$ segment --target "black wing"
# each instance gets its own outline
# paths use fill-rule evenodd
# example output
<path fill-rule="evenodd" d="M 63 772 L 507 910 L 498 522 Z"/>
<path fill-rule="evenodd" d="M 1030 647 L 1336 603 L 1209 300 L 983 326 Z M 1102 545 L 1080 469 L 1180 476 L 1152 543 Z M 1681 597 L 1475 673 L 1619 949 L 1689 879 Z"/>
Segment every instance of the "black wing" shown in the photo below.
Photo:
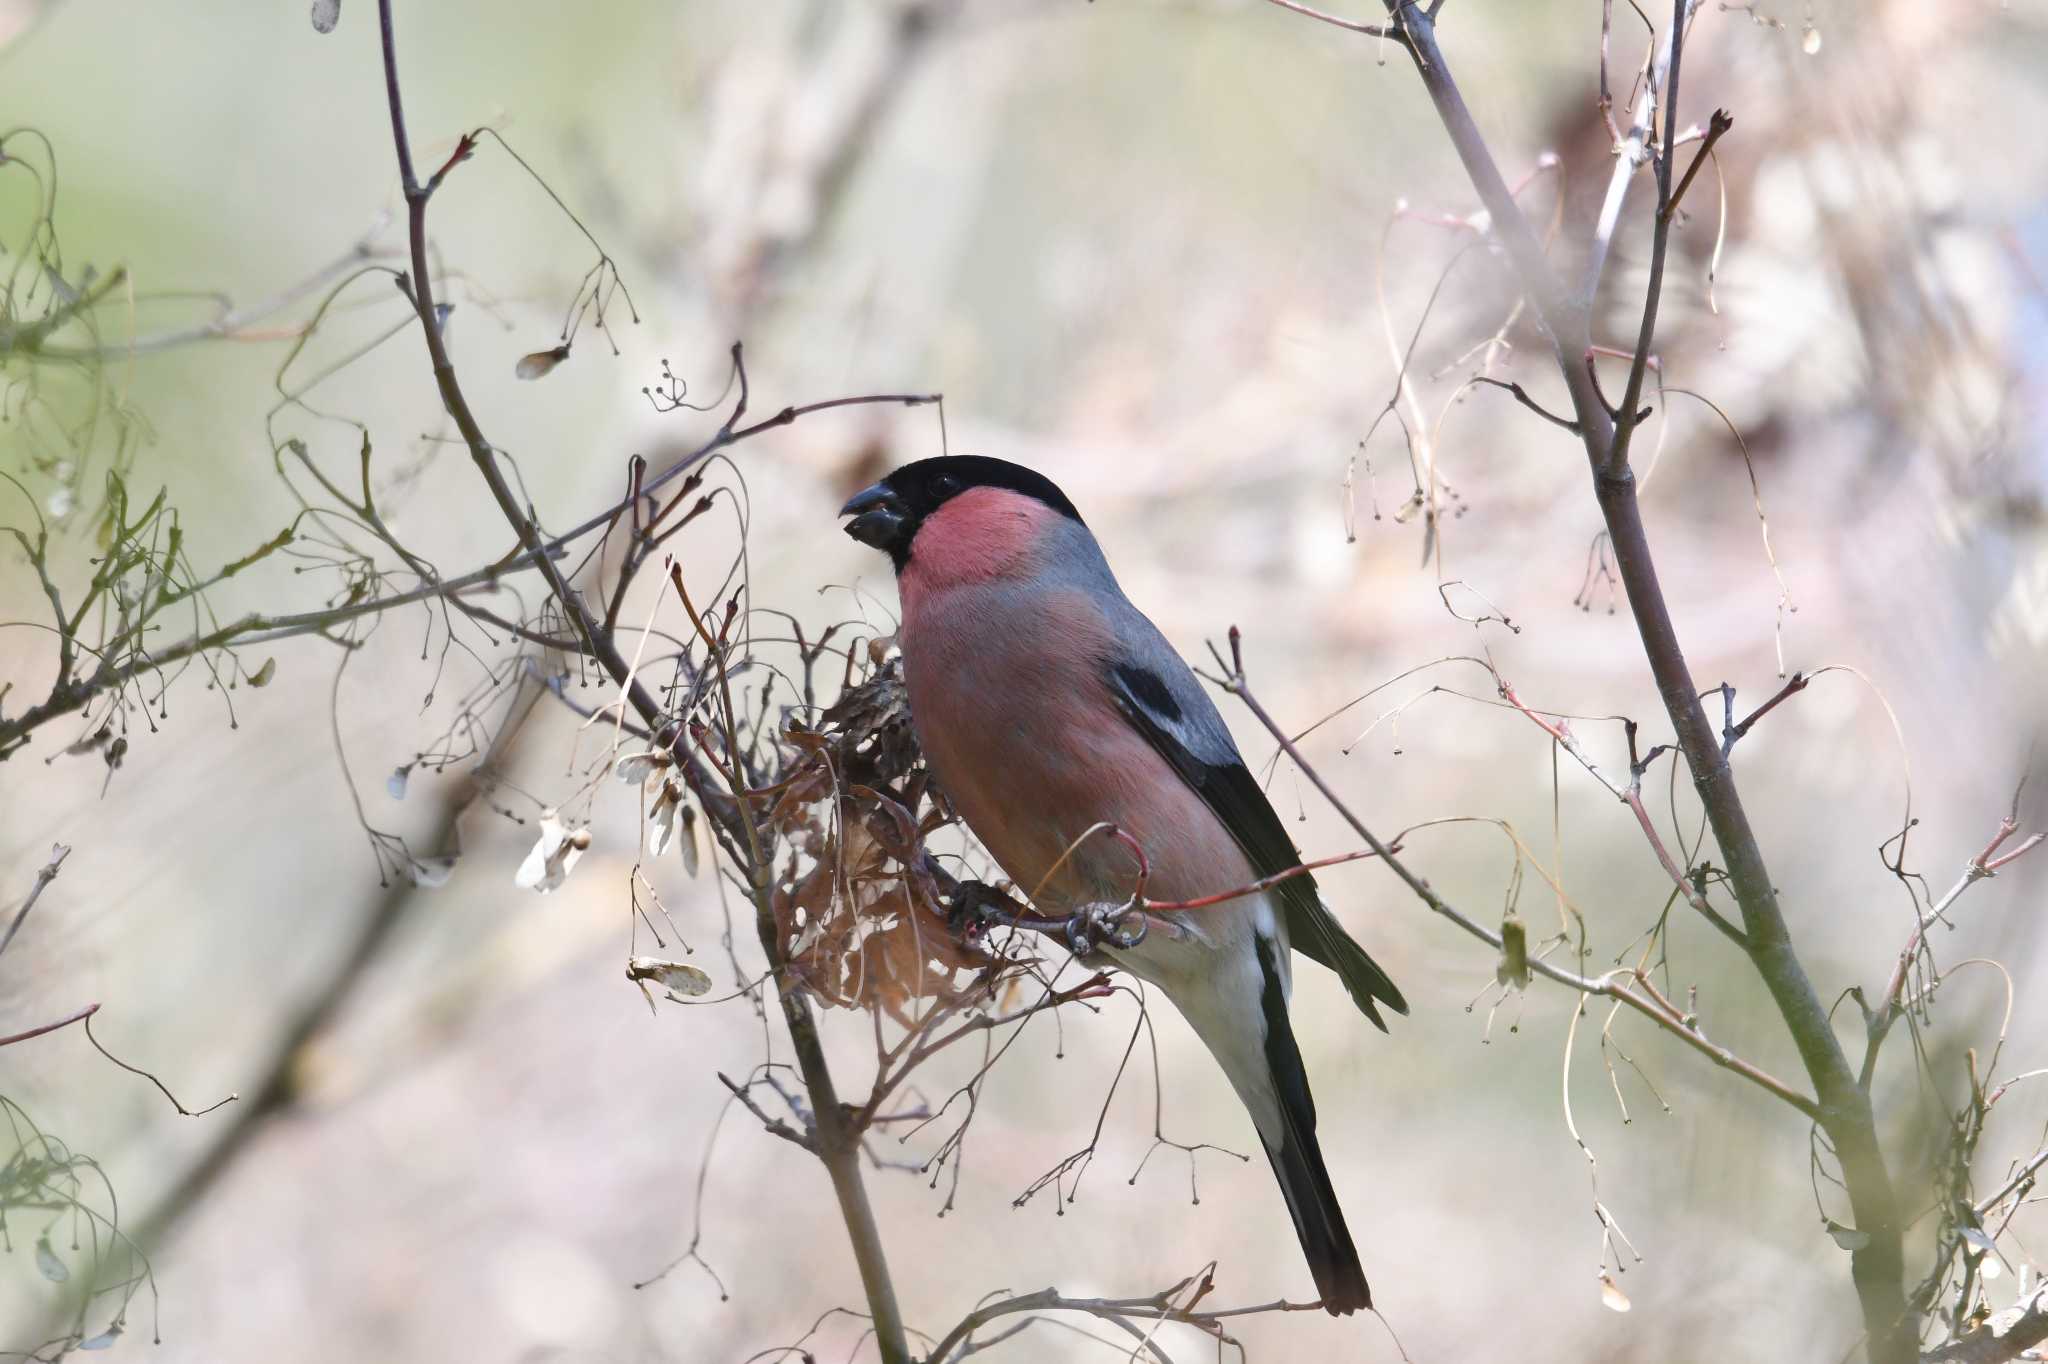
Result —
<path fill-rule="evenodd" d="M 1244 763 L 1206 696 L 1189 676 L 1193 694 L 1185 705 L 1165 676 L 1141 664 L 1125 661 L 1110 665 L 1107 682 L 1125 716 L 1221 819 L 1261 877 L 1299 866 L 1301 859 L 1276 811 Z M 1345 931 L 1323 904 L 1311 874 L 1305 873 L 1281 881 L 1275 888 L 1285 908 L 1292 947 L 1339 974 L 1355 1004 L 1377 1027 L 1387 1029 L 1376 1002 L 1405 1015 L 1409 1005 L 1387 975 Z M 1199 758 L 1190 747 L 1189 737 L 1220 760 Z"/>

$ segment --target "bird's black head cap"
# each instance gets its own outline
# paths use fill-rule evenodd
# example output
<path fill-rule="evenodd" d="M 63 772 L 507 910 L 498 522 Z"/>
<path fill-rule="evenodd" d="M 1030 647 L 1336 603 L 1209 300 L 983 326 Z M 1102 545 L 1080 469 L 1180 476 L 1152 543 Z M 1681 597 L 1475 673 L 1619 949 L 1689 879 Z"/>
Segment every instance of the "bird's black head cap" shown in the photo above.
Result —
<path fill-rule="evenodd" d="M 973 488 L 994 487 L 1028 496 L 1080 524 L 1081 517 L 1071 502 L 1052 480 L 1020 464 L 984 456 L 941 456 L 908 463 L 847 500 L 839 515 L 853 517 L 844 528 L 851 537 L 888 553 L 899 571 L 909 559 L 911 544 L 924 519 L 954 497 Z"/>

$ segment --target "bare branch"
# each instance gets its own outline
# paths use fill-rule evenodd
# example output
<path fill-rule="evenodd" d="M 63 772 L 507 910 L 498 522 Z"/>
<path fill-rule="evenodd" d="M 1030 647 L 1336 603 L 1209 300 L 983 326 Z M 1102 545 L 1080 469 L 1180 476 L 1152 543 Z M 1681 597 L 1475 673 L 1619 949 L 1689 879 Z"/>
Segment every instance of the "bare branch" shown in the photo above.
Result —
<path fill-rule="evenodd" d="M 2048 1338 L 2048 1292 L 2036 1296 L 2032 1305 L 2011 1320 L 1994 1324 L 1988 1323 L 1979 1330 L 1921 1356 L 1927 1364 L 2005 1364 Z"/>
<path fill-rule="evenodd" d="M 1389 0 L 1389 12 L 1399 16 L 1418 73 L 1491 218 L 1494 229 L 1549 335 L 1573 404 L 1614 556 L 1651 670 L 1729 872 L 1751 961 L 1770 992 L 1815 1086 L 1818 1117 L 1841 1163 L 1857 1230 L 1864 1238 L 1852 1253 L 1852 1269 L 1875 1364 L 1903 1364 L 1918 1357 L 1916 1321 L 1905 1300 L 1901 1215 L 1868 1094 L 1859 1084 L 1809 976 L 1796 953 L 1776 889 L 1730 771 L 1702 707 L 1657 576 L 1633 478 L 1625 458 L 1625 439 L 1595 387 L 1588 363 L 1591 286 L 1569 301 L 1562 294 L 1534 231 L 1515 203 L 1460 93 L 1440 46 L 1431 17 L 1412 0 Z M 1654 327 L 1654 307 L 1647 307 L 1622 422 L 1631 423 Z M 1618 165 L 1601 223 L 1617 218 L 1632 165 Z M 1663 39 L 1675 56 L 1690 9 L 1689 0 L 1674 0 L 1674 20 Z M 1651 125 L 1650 88 L 1657 86 L 1654 64 L 1637 122 L 1646 134 Z M 1605 243 L 1597 236 L 1587 285 L 1596 286 Z M 1677 137 L 1665 94 L 1667 143 Z"/>
<path fill-rule="evenodd" d="M 1474 376 L 1471 382 L 1487 385 L 1508 390 L 1523 405 L 1547 421 L 1577 435 L 1581 429 L 1577 422 L 1552 412 L 1534 400 L 1519 382 L 1503 381 L 1484 376 Z"/>
<path fill-rule="evenodd" d="M 1005 1316 L 1046 1312 L 1074 1312 L 1111 1322 L 1138 1338 L 1139 1348 L 1163 1358 L 1148 1336 L 1135 1328 L 1135 1322 L 1174 1322 L 1196 1327 L 1223 1343 L 1230 1340 L 1224 1323 L 1236 1318 L 1262 1314 L 1322 1310 L 1320 1301 L 1300 1303 L 1282 1300 L 1247 1307 L 1202 1311 L 1195 1306 L 1213 1287 L 1213 1265 L 1159 1293 L 1144 1297 L 1120 1299 L 1067 1297 L 1052 1288 L 1002 1298 L 977 1307 L 941 1339 L 926 1358 L 926 1364 L 948 1364 L 979 1348 L 971 1339 L 973 1331 Z M 1192 1293 L 1185 1304 L 1180 1298 Z"/>
<path fill-rule="evenodd" d="M 1983 848 L 1968 862 L 1957 882 L 1920 914 L 1875 1007 L 1867 1011 L 1865 1052 L 1858 1081 L 1867 1090 L 1873 1077 L 1879 1053 L 1893 1025 L 1906 1010 L 1904 995 L 1907 976 L 1925 948 L 1927 929 L 1942 921 L 1967 888 L 1987 878 L 2048 840 L 2048 831 L 2038 832 L 2023 840 L 2019 846 L 2001 855 L 2000 851 L 2018 832 L 2020 798 L 2026 784 L 2023 778 L 2015 791 L 2011 807 Z"/>
<path fill-rule="evenodd" d="M 251 340 L 276 341 L 303 334 L 304 325 L 266 329 L 259 335 L 248 334 L 254 325 L 315 294 L 376 257 L 374 243 L 386 225 L 380 220 L 332 261 L 276 293 L 254 303 L 237 308 L 224 298 L 219 311 L 207 321 L 96 347 L 40 346 L 34 353 L 46 359 L 64 361 L 126 357 L 159 352 L 209 340 Z"/>
<path fill-rule="evenodd" d="M 1610 998 L 1628 1006 L 1719 1065 L 1741 1075 L 1810 1118 L 1820 1119 L 1822 1106 L 1761 1069 L 1706 1038 L 1689 1018 L 1654 991 L 1642 970 L 1624 969 L 1591 978 L 1580 976 L 1532 955 L 1527 959 L 1531 972 L 1585 994 Z M 1446 901 L 1400 860 L 1391 847 L 1377 839 L 1307 760 L 1250 689 L 1243 669 L 1240 631 L 1233 627 L 1230 633 L 1231 656 L 1219 685 L 1243 702 L 1326 801 L 1425 905 L 1497 951 L 1503 947 L 1503 938 Z"/>
<path fill-rule="evenodd" d="M 2044 1147 L 2026 1162 L 1997 1190 L 1980 1200 L 1974 1206 L 1974 1211 L 1980 1216 L 1986 1214 L 2005 1200 L 2029 1184 L 2048 1162 L 2048 1147 Z"/>
<path fill-rule="evenodd" d="M 1731 753 L 1733 748 L 1763 716 L 1793 695 L 1805 689 L 1812 680 L 1812 675 L 1797 671 L 1771 698 L 1737 724 L 1732 718 L 1734 688 L 1724 683 L 1722 689 L 1726 718 L 1722 733 L 1722 751 L 1724 758 Z"/>
<path fill-rule="evenodd" d="M 44 867 L 40 869 L 33 887 L 11 920 L 4 936 L 0 936 L 0 955 L 5 952 L 47 886 L 58 874 L 64 861 L 71 851 L 69 845 L 55 844 L 50 857 Z"/>
<path fill-rule="evenodd" d="M 1677 132 L 1676 115 L 1685 33 L 1695 0 L 1673 0 L 1674 11 L 1667 36 L 1669 54 L 1664 95 L 1658 102 L 1664 129 L 1664 147 L 1655 164 L 1659 206 L 1653 224 L 1651 256 L 1636 350 L 1604 464 L 1600 466 L 1603 477 L 1614 478 L 1625 470 L 1631 437 L 1643 418 L 1639 410 L 1647 360 L 1652 346 L 1664 277 L 1673 202 L 1671 175 Z"/>
<path fill-rule="evenodd" d="M 718 1072 L 717 1078 L 748 1111 L 757 1119 L 768 1132 L 794 1144 L 816 1155 L 818 1151 L 814 1136 L 790 1126 L 787 1122 L 769 1115 L 754 1101 L 747 1088 L 740 1085 L 722 1072 Z"/>
<path fill-rule="evenodd" d="M 1634 175 L 1651 154 L 1651 138 L 1661 89 L 1670 58 L 1672 35 L 1668 32 L 1656 42 L 1655 53 L 1647 62 L 1631 125 L 1625 138 L 1614 128 L 1606 80 L 1606 48 L 1611 14 L 1611 0 L 1603 4 L 1601 110 L 1615 141 L 1616 160 L 1593 234 L 1575 302 L 1580 310 L 1589 313 L 1597 297 L 1607 258 Z"/>
<path fill-rule="evenodd" d="M 119 1068 L 146 1079 L 160 1091 L 181 1116 L 192 1117 L 203 1116 L 239 1099 L 239 1094 L 232 1092 L 222 1099 L 199 1110 L 189 1110 L 181 1103 L 167 1086 L 153 1073 L 130 1064 L 113 1055 L 93 1036 L 90 1015 L 98 1010 L 95 1004 L 81 1015 L 85 1020 L 85 1032 L 88 1039 L 100 1054 Z"/>
<path fill-rule="evenodd" d="M 1312 7 L 1295 0 L 1268 0 L 1279 7 L 1341 29 L 1374 37 L 1405 43 L 1407 39 L 1398 26 L 1383 26 L 1347 19 Z"/>
<path fill-rule="evenodd" d="M 395 150 L 408 211 L 408 234 L 412 267 L 409 290 L 441 399 L 500 511 L 538 567 L 550 591 L 588 653 L 621 688 L 625 699 L 651 733 L 669 733 L 678 771 L 710 816 L 726 827 L 729 844 L 742 852 L 742 867 L 756 903 L 758 936 L 776 977 L 782 1010 L 818 1120 L 817 1141 L 835 1189 L 869 1299 L 878 1347 L 886 1364 L 907 1364 L 910 1352 L 879 1234 L 859 1168 L 860 1142 L 840 1104 L 807 997 L 785 971 L 785 951 L 769 905 L 771 871 L 762 858 L 758 832 L 741 773 L 729 773 L 729 794 L 718 791 L 681 730 L 635 676 L 635 670 L 546 551 L 538 526 L 518 502 L 461 388 L 442 336 L 428 262 L 426 212 L 439 180 L 422 187 L 415 176 L 400 92 L 391 0 L 379 0 L 379 14 L 384 76 Z M 709 646 L 722 694 L 729 754 L 739 753 L 725 655 L 684 596 L 684 606 Z M 722 435 L 727 435 L 745 410 L 745 387 Z M 793 407 L 767 420 L 769 426 L 795 420 Z"/>

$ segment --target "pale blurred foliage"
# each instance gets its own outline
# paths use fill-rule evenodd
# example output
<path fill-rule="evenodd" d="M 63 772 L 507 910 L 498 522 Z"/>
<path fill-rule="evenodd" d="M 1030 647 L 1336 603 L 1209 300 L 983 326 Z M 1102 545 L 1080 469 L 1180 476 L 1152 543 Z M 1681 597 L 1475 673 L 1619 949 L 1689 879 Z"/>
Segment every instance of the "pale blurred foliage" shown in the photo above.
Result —
<path fill-rule="evenodd" d="M 680 446 L 708 420 L 653 417 L 638 394 L 664 356 L 709 397 L 733 336 L 746 339 L 758 407 L 874 389 L 943 389 L 950 446 L 1040 466 L 1081 504 L 1135 599 L 1191 657 L 1235 622 L 1264 700 L 1301 727 L 1408 666 L 1484 648 L 1532 705 L 1662 724 L 1627 614 L 1574 607 L 1597 520 L 1579 447 L 1493 390 L 1469 393 L 1441 425 L 1441 577 L 1465 582 L 1520 628 L 1460 623 L 1439 600 L 1395 422 L 1381 422 L 1356 469 L 1356 543 L 1346 542 L 1346 469 L 1395 385 L 1379 271 L 1400 348 L 1461 235 L 1391 214 L 1471 212 L 1465 179 L 1400 54 L 1261 5 L 1127 0 L 939 6 L 913 38 L 872 5 L 401 5 L 410 122 L 429 161 L 477 122 L 498 124 L 620 257 L 646 322 L 526 385 L 512 363 L 549 339 L 584 259 L 575 235 L 500 155 L 479 154 L 436 203 L 436 240 L 469 281 L 451 336 L 474 402 L 553 525 L 614 497 L 627 453 Z M 1659 343 L 1667 381 L 1709 396 L 1747 436 L 1793 611 L 1782 619 L 1785 666 L 1855 665 L 1897 711 L 1903 754 L 1874 690 L 1836 673 L 1775 713 L 1737 752 L 1737 769 L 1818 987 L 1880 984 L 1911 918 L 1876 849 L 1900 825 L 1910 759 L 1914 862 L 1943 885 L 1996 825 L 2043 716 L 2038 671 L 2048 639 L 2048 143 L 2048 29 L 2033 5 L 1820 2 L 1702 13 L 1684 73 L 1687 118 L 1726 106 L 1727 240 L 1711 312 L 1703 279 L 1718 220 L 1711 175 L 1688 198 Z M 758 1062 L 763 1032 L 746 1004 L 648 1011 L 623 974 L 633 811 L 622 789 L 567 888 L 543 901 L 511 885 L 532 832 L 477 809 L 453 883 L 420 899 L 337 1028 L 295 1059 L 300 1104 L 269 1126 L 155 1256 L 163 1300 L 161 1359 L 741 1359 L 860 1294 L 821 1171 L 733 1114 L 705 1186 L 703 1251 L 733 1296 L 692 1266 L 631 1291 L 689 1243 L 699 1160 L 726 1098 L 712 1075 Z M 1383 1311 L 1415 1359 L 1836 1359 L 1855 1337 L 1846 1259 L 1820 1232 L 1797 1116 L 1625 1021 L 1617 1032 L 1672 1110 L 1623 1068 L 1624 1126 L 1586 1019 L 1569 1088 L 1608 1205 L 1646 1257 L 1621 1278 L 1632 1313 L 1602 1307 L 1589 1177 L 1558 1103 L 1568 996 L 1539 987 L 1492 1022 L 1466 1010 L 1494 963 L 1367 866 L 1327 875 L 1332 900 L 1417 1006 L 1383 1038 L 1312 968 L 1294 1005 L 1331 1162 Z M 299 640 L 235 727 L 194 677 L 112 782 L 51 732 L 0 770 L 0 897 L 22 893 L 55 838 L 77 849 L 0 975 L 0 1033 L 99 999 L 101 1036 L 196 1100 L 251 1086 L 276 1026 L 381 894 L 332 749 L 333 651 Z M 298 4 L 123 6 L 72 0 L 0 55 L 0 124 L 35 122 L 58 146 L 68 257 L 130 266 L 145 285 L 263 294 L 328 260 L 396 196 L 367 1 L 321 39 Z M 1065 1216 L 1008 1200 L 1086 1136 L 1131 1020 L 1119 1011 L 1021 1042 L 975 1123 L 957 1210 L 914 1175 L 871 1174 L 908 1319 L 936 1333 L 993 1288 L 1147 1293 L 1216 1258 L 1221 1303 L 1309 1292 L 1280 1200 L 1263 1168 L 1204 1156 L 1197 1206 L 1170 1151 L 1124 1183 L 1151 1136 L 1149 1075 L 1127 1077 L 1101 1158 Z M 1573 770 L 1517 715 L 1437 695 L 1352 743 L 1428 674 L 1346 712 L 1306 747 L 1379 831 L 1453 813 L 1507 818 L 1562 869 L 1602 965 L 1650 921 L 1668 890 L 1625 812 Z M 1698 679 L 1759 702 L 1777 683 L 1777 595 L 1741 458 L 1708 408 L 1674 397 L 1646 499 L 1661 572 Z M 815 418 L 744 449 L 757 598 L 818 622 L 894 606 L 886 573 L 833 526 L 842 493 L 886 464 L 940 450 L 933 416 L 875 411 Z M 215 345 L 140 363 L 122 379 L 157 429 L 136 481 L 169 483 L 202 563 L 232 558 L 288 516 L 261 436 L 274 348 Z M 1608 171 L 1593 95 L 1599 4 L 1449 2 L 1444 43 L 1511 180 L 1549 148 L 1565 159 L 1569 256 Z M 209 1128 L 98 1061 L 74 1031 L 0 1053 L 0 1087 L 109 1170 L 137 1222 L 209 1143 Z M 341 680 L 333 716 L 374 820 L 417 832 L 437 778 L 392 804 L 380 776 L 434 738 L 475 665 L 458 655 L 434 693 L 416 618 L 397 617 Z M 2018 984 L 2008 1056 L 2048 1065 L 2041 867 L 2025 864 L 1966 898 L 1943 957 L 2000 956 Z M 1789 1079 L 1799 1067 L 1765 999 L 1713 934 L 1680 920 L 1673 963 L 1714 1037 Z M 439 423 L 418 344 L 404 336 L 337 380 L 324 406 L 366 418 L 396 462 Z M 1506 309 L 1501 273 L 1476 250 L 1461 262 L 1414 359 L 1432 420 Z M 430 462 L 399 516 L 444 567 L 478 563 L 510 543 L 463 459 Z M 1168 1134 L 1251 1149 L 1251 1131 L 1211 1061 L 1160 1011 Z M 1474 825 L 1413 836 L 1411 860 L 1457 902 L 1488 913 L 1506 884 L 1505 841 Z M 1254 1358 L 1397 1358 L 1377 1323 L 1294 1315 L 1243 1324 Z M 1928 1047 L 1948 1063 L 1997 1031 L 2003 996 L 1987 971 L 1950 985 Z M 731 987 L 712 888 L 669 859 L 653 874 L 720 992 Z M 1604 341 L 1633 338 L 1646 237 L 1640 193 L 1609 274 Z M 547 709 L 521 743 L 515 784 L 545 803 L 576 722 Z M 2034 1146 L 2048 1106 L 2039 1087 L 2000 1106 L 1985 1169 Z M 1273 788 L 1310 856 L 1350 842 L 1286 768 Z M 0 1345 L 49 1299 L 17 1259 L 0 1262 Z M 33 691 L 47 657 L 19 629 L 0 634 L 0 676 Z M 995 1358 L 1112 1358 L 1077 1335 L 1044 1331 Z M 1555 394 L 1549 359 L 1524 327 L 1503 373 Z M 1895 1127 L 1889 1142 L 1917 1207 L 1928 1144 Z M 303 591 L 283 572 L 226 593 L 221 613 Z M 695 572 L 721 569 L 733 535 L 712 524 L 686 548 Z M 1882 1100 L 1906 1122 L 1916 1084 L 1896 1043 Z M 832 1016 L 841 1064 L 860 1072 L 865 1026 Z M 4 619 L 31 617 L 35 587 L 9 564 Z M 1622 759 L 1617 725 L 1579 725 L 1604 762 Z M 1541 935 L 1555 910 L 1533 885 L 1520 908 Z M 1638 48 L 1617 14 L 1617 87 Z M 1255 767 L 1271 752 L 1227 705 Z M 854 1333 L 836 1323 L 820 1357 L 845 1357 Z"/>

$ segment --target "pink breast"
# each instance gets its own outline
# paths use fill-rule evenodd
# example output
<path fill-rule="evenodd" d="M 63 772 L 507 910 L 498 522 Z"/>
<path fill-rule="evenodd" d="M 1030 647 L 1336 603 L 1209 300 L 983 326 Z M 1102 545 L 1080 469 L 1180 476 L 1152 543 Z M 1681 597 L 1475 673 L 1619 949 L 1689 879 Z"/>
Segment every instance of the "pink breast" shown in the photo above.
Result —
<path fill-rule="evenodd" d="M 1102 672 L 1112 646 L 1101 613 L 1084 593 L 1071 589 L 1034 591 L 997 577 L 904 595 L 903 649 L 914 718 L 927 759 L 965 821 L 1021 890 L 1031 892 L 1074 840 L 1099 821 L 1116 823 L 1139 841 L 1151 865 L 1154 898 L 1193 898 L 1253 880 L 1248 862 L 1204 802 L 1116 709 Z M 1098 835 L 1081 845 L 1040 897 L 1053 903 L 1129 893 L 1135 863 L 1126 847 Z"/>

